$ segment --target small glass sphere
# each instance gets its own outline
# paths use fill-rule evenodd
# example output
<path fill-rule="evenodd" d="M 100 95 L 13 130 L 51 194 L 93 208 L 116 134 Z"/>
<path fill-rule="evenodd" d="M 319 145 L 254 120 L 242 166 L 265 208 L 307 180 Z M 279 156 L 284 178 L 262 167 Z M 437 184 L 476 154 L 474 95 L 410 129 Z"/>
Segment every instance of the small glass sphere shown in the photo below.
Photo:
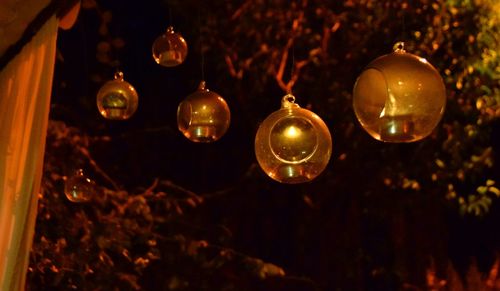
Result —
<path fill-rule="evenodd" d="M 215 141 L 219 139 L 224 135 L 228 128 L 230 123 L 230 110 L 226 102 L 221 96 L 214 92 L 208 90 L 205 86 L 205 81 L 201 81 L 198 90 L 187 97 L 178 107 L 177 115 L 178 129 L 182 132 L 185 137 L 194 142 L 201 142 L 206 143 Z"/>
<path fill-rule="evenodd" d="M 82 169 L 78 169 L 74 175 L 66 179 L 65 183 L 64 192 L 68 200 L 78 203 L 83 202 L 88 202 L 93 198 L 96 193 L 96 186 L 94 182 L 85 176 Z"/>
<path fill-rule="evenodd" d="M 397 43 L 394 47 L 394 52 L 380 57 L 371 62 L 358 78 L 354 86 L 353 99 L 353 105 L 356 116 L 363 128 L 373 137 L 378 140 L 388 142 L 411 142 L 421 140 L 430 134 L 439 122 L 444 112 L 446 100 L 446 93 L 443 81 L 437 70 L 425 59 L 406 52 L 402 43 Z"/>
<path fill-rule="evenodd" d="M 188 52 L 187 44 L 184 38 L 180 34 L 175 32 L 172 26 L 169 26 L 164 34 L 158 37 L 154 42 L 152 48 L 153 57 L 156 62 L 161 65 L 167 67 L 173 67 L 179 65 L 184 62 Z"/>
<path fill-rule="evenodd" d="M 332 141 L 330 133 L 327 126 L 319 116 L 312 112 L 306 109 L 300 108 L 298 104 L 294 103 L 295 97 L 290 94 L 283 97 L 281 109 L 273 113 L 266 118 L 260 126 L 257 132 L 255 140 L 255 152 L 257 160 L 260 166 L 267 175 L 278 182 L 292 184 L 311 181 L 316 177 L 324 170 L 328 163 L 332 152 Z"/>
<path fill-rule="evenodd" d="M 97 107 L 102 116 L 108 119 L 117 120 L 124 120 L 129 118 L 136 112 L 138 105 L 138 95 L 134 87 L 123 79 L 123 72 L 117 72 L 114 77 L 114 80 L 106 82 L 99 90 L 97 96 Z"/>

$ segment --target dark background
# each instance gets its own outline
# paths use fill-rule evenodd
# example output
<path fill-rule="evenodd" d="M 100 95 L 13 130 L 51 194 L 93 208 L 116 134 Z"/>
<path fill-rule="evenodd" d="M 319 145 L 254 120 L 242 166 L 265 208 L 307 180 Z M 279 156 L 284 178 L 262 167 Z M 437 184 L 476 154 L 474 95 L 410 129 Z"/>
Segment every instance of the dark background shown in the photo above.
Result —
<path fill-rule="evenodd" d="M 229 11 L 234 11 L 246 1 L 217 1 L 210 3 L 191 1 L 150 1 L 146 3 L 125 1 L 103 1 L 82 10 L 75 26 L 70 31 L 60 31 L 50 119 L 61 120 L 90 136 L 109 136 L 111 140 L 92 143 L 89 148 L 96 161 L 121 187 L 134 196 L 156 179 L 167 180 L 207 198 L 204 203 L 185 213 L 177 223 L 186 227 L 195 238 L 222 245 L 282 267 L 288 276 L 310 279 L 319 290 L 397 290 L 412 285 L 424 288 L 426 269 L 435 265 L 439 277 L 445 277 L 449 262 L 463 277 L 475 259 L 481 272 L 488 272 L 496 258 L 500 235 L 497 226 L 499 216 L 498 201 L 494 198 L 490 209 L 478 215 L 461 210 L 458 198 L 447 198 L 448 183 L 455 184 L 459 197 L 466 197 L 487 179 L 499 179 L 498 166 L 480 168 L 464 181 L 457 181 L 455 171 L 464 165 L 452 166 L 457 158 L 445 143 L 451 140 L 460 146 L 460 159 L 464 160 L 488 147 L 498 150 L 498 120 L 476 129 L 481 138 L 473 139 L 459 134 L 466 124 L 474 123 L 480 113 L 462 109 L 479 97 L 472 89 L 457 90 L 454 79 L 445 78 L 448 94 L 447 112 L 434 134 L 423 141 L 410 144 L 386 144 L 374 140 L 360 128 L 351 106 L 351 90 L 356 78 L 367 63 L 378 56 L 388 53 L 396 40 L 406 34 L 415 53 L 423 55 L 442 73 L 468 33 L 469 11 L 465 9 L 455 16 L 461 25 L 439 44 L 443 47 L 429 55 L 431 43 L 427 38 L 416 40 L 412 32 L 429 27 L 442 27 L 429 21 L 438 14 L 427 1 L 413 1 L 407 10 L 402 10 L 400 0 L 384 4 L 368 1 L 374 5 L 311 1 L 301 8 L 285 1 L 266 1 L 255 4 L 235 24 L 229 20 Z M 321 10 L 344 14 L 339 32 L 333 34 L 325 63 L 312 60 L 311 51 L 317 45 L 304 30 L 294 46 L 295 59 L 311 59 L 293 89 L 298 103 L 320 115 L 329 127 L 333 141 L 333 153 L 327 169 L 313 182 L 297 185 L 282 185 L 268 178 L 256 164 L 253 147 L 255 133 L 260 122 L 279 107 L 283 93 L 266 68 L 271 59 L 256 59 L 241 81 L 230 76 L 223 57 L 227 52 L 220 43 L 236 47 L 241 56 L 250 55 L 256 46 L 244 42 L 257 42 L 250 32 L 237 31 L 249 26 L 260 32 L 274 23 L 253 22 L 252 15 L 271 10 L 278 16 L 290 11 L 289 19 L 276 19 L 277 36 L 265 35 L 260 40 L 278 52 L 285 44 L 282 38 L 298 10 L 306 10 L 307 26 L 316 33 L 329 24 Z M 204 74 L 209 88 L 224 97 L 231 109 L 231 127 L 221 140 L 211 144 L 196 144 L 185 139 L 176 127 L 176 105 L 196 89 L 201 77 L 201 52 L 203 47 Z M 95 96 L 100 86 L 112 77 L 116 69 L 120 69 L 139 94 L 139 109 L 129 121 L 109 121 L 100 116 L 95 105 Z M 157 66 L 151 55 L 151 44 L 170 24 L 184 36 L 189 46 L 188 58 L 182 65 L 172 68 Z M 167 278 L 144 275 L 149 279 L 142 287 L 153 288 Z M 417 180 L 420 186 L 417 190 L 406 187 L 402 181 L 407 178 Z M 370 13 L 381 21 L 362 26 Z M 435 159 L 447 161 L 447 169 L 438 169 Z M 102 42 L 110 44 L 110 49 L 104 52 L 98 48 Z M 117 38 L 123 41 L 123 47 L 112 45 Z M 113 16 L 109 22 L 103 21 L 105 12 Z M 93 176 L 104 188 L 111 185 Z M 438 173 L 438 181 L 431 180 L 431 173 Z M 450 67 L 455 77 L 460 69 Z M 469 50 L 466 60 L 475 54 Z M 493 86 L 482 78 L 485 86 Z"/>

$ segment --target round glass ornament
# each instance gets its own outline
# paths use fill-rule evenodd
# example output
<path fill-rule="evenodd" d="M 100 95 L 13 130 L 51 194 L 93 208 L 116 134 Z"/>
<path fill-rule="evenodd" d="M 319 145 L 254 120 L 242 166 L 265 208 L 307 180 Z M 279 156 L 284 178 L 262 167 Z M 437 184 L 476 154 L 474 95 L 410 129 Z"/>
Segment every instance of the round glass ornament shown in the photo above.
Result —
<path fill-rule="evenodd" d="M 194 142 L 208 143 L 220 139 L 226 132 L 230 124 L 230 110 L 225 100 L 218 94 L 207 89 L 205 81 L 201 81 L 198 89 L 178 105 L 177 116 L 178 129 L 182 132 L 185 137 Z"/>
<path fill-rule="evenodd" d="M 358 78 L 354 86 L 353 95 L 353 105 L 356 116 L 363 128 L 374 138 L 381 141 L 398 143 L 418 141 L 428 136 L 439 122 L 444 112 L 446 100 L 446 92 L 443 80 L 437 70 L 425 59 L 405 51 L 403 42 L 395 43 L 393 52 L 375 59 L 367 66 Z"/>
<path fill-rule="evenodd" d="M 114 78 L 115 79 L 105 83 L 98 92 L 97 97 L 97 107 L 102 116 L 108 119 L 115 120 L 124 120 L 129 118 L 136 112 L 138 105 L 138 95 L 134 87 L 123 79 L 123 72 L 116 72 Z"/>
<path fill-rule="evenodd" d="M 180 34 L 175 32 L 172 26 L 169 26 L 164 34 L 158 37 L 154 42 L 152 48 L 152 52 L 154 60 L 159 64 L 166 67 L 173 67 L 179 65 L 183 63 L 186 57 L 188 52 L 188 48 L 187 44 L 185 40 Z"/>
<path fill-rule="evenodd" d="M 97 190 L 94 181 L 85 176 L 82 169 L 78 169 L 75 174 L 65 180 L 64 192 L 66 196 L 69 201 L 77 203 L 86 202 L 90 201 L 96 194 Z"/>
<path fill-rule="evenodd" d="M 288 94 L 282 98 L 281 109 L 274 112 L 265 119 L 259 127 L 255 139 L 255 152 L 258 163 L 264 172 L 271 178 L 279 182 L 291 184 L 301 183 L 310 181 L 317 177 L 325 168 L 329 161 L 332 150 L 332 141 L 330 133 L 327 126 L 320 117 L 311 111 L 301 108 L 295 101 L 295 96 Z"/>

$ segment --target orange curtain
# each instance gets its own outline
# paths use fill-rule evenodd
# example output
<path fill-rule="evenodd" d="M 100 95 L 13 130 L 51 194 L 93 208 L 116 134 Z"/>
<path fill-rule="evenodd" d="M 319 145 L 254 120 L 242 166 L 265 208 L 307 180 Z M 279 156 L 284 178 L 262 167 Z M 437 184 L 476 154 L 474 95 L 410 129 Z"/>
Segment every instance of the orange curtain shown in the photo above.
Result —
<path fill-rule="evenodd" d="M 22 50 L 0 73 L 0 290 L 4 291 L 15 290 L 24 290 L 24 286 L 30 248 L 32 241 L 37 210 L 37 202 L 40 189 L 46 133 L 50 101 L 55 56 L 58 21 L 54 15 L 39 31 L 34 37 Z"/>

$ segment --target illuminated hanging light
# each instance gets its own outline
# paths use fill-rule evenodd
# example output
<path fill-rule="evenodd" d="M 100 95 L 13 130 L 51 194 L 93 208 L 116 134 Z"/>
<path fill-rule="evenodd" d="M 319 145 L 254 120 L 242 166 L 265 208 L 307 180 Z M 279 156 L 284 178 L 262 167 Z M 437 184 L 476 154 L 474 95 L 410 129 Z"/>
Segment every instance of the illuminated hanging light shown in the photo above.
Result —
<path fill-rule="evenodd" d="M 197 90 L 179 104 L 177 114 L 178 129 L 182 132 L 185 137 L 194 142 L 200 142 L 207 143 L 215 141 L 221 138 L 227 130 L 230 124 L 230 110 L 225 100 L 218 94 L 207 89 L 205 81 L 201 81 Z"/>
<path fill-rule="evenodd" d="M 125 81 L 124 81 L 122 72 L 116 72 L 114 78 L 115 79 L 105 83 L 98 92 L 97 97 L 97 107 L 102 116 L 108 119 L 117 120 L 124 120 L 129 118 L 136 112 L 138 105 L 138 96 L 136 91 L 132 85 Z"/>
<path fill-rule="evenodd" d="M 295 96 L 288 94 L 283 97 L 281 109 L 274 112 L 265 119 L 260 126 L 257 132 L 255 140 L 255 152 L 257 160 L 260 166 L 267 175 L 278 182 L 292 184 L 300 183 L 310 181 L 319 175 L 325 168 L 330 158 L 332 150 L 332 141 L 330 133 L 327 126 L 319 116 L 309 110 L 301 108 L 295 101 Z"/>
<path fill-rule="evenodd" d="M 152 48 L 153 57 L 156 62 L 161 65 L 167 67 L 173 67 L 179 65 L 184 62 L 188 52 L 188 48 L 187 44 L 185 40 L 180 34 L 175 32 L 172 26 L 169 26 L 164 34 L 158 37 L 154 42 Z"/>
<path fill-rule="evenodd" d="M 65 183 L 64 192 L 68 200 L 78 203 L 90 201 L 96 194 L 97 189 L 95 184 L 92 180 L 85 176 L 82 169 L 78 169 L 75 174 L 70 177 L 66 179 Z"/>
<path fill-rule="evenodd" d="M 405 51 L 403 42 L 399 42 L 395 45 L 392 53 L 380 57 L 371 62 L 364 70 L 355 83 L 353 93 L 353 105 L 356 116 L 363 128 L 373 137 L 378 140 L 388 142 L 411 142 L 421 140 L 430 134 L 439 122 L 444 112 L 446 97 L 445 87 L 442 78 L 436 69 L 425 59 Z"/>

